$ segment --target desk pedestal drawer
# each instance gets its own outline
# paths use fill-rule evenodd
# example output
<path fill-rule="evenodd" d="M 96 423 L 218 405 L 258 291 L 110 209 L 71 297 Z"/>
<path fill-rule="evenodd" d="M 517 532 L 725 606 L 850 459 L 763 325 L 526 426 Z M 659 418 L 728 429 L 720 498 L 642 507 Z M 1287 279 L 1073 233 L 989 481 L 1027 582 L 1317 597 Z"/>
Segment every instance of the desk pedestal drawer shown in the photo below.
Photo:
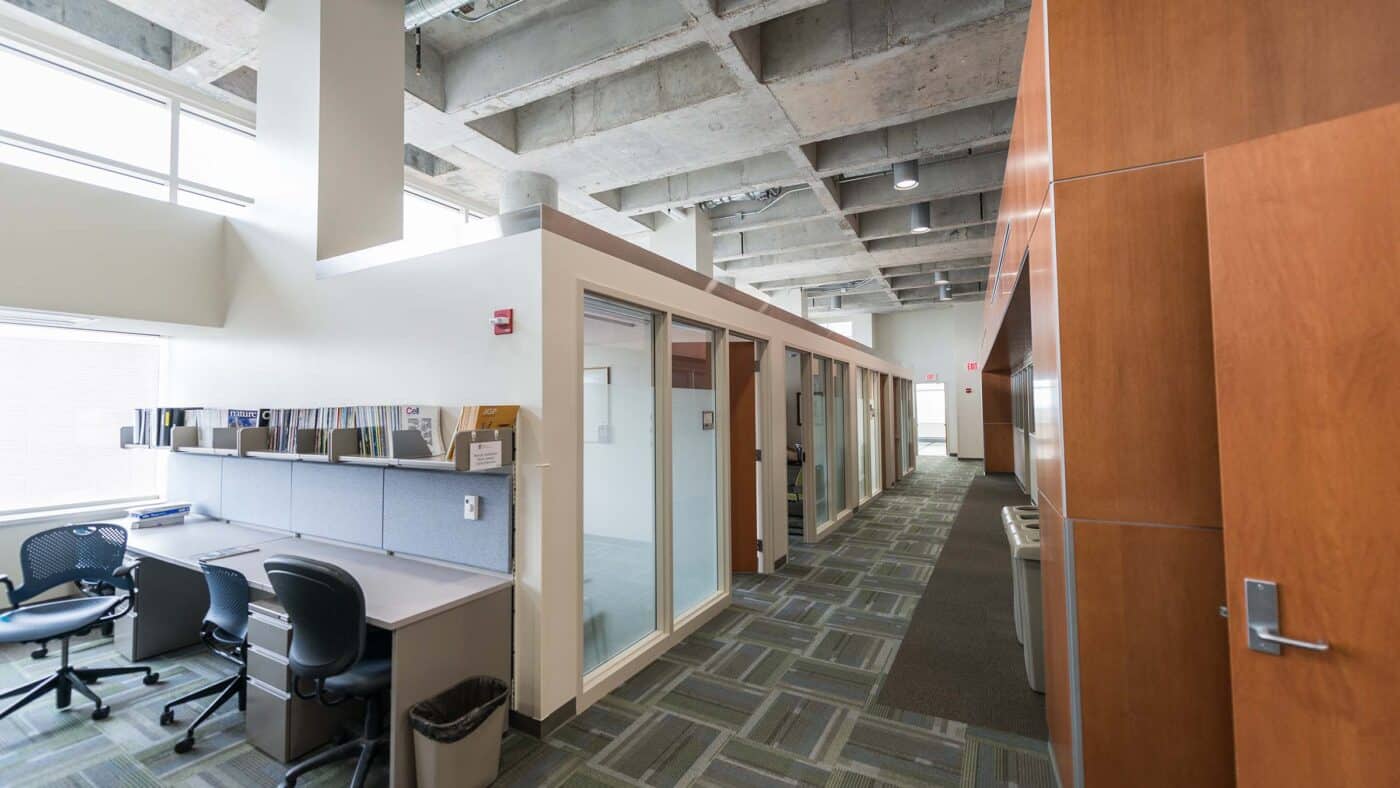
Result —
<path fill-rule="evenodd" d="M 302 700 L 289 693 L 278 690 L 250 677 L 247 688 L 246 730 L 248 739 L 258 750 L 284 763 L 292 761 L 330 740 L 336 731 L 341 720 L 358 711 L 358 704 L 348 702 L 334 707 L 327 707 L 314 700 Z"/>
<path fill-rule="evenodd" d="M 208 608 L 209 600 L 206 583 L 200 573 L 155 559 L 146 558 L 141 561 L 137 576 L 139 587 L 135 610 L 114 623 L 115 645 L 119 653 L 134 662 L 199 643 L 202 623 Z"/>
<path fill-rule="evenodd" d="M 249 647 L 247 654 L 247 665 L 248 675 L 261 683 L 284 693 L 290 693 L 292 689 L 292 676 L 286 658 L 266 652 L 259 647 Z M 310 687 L 313 683 L 305 680 L 302 685 Z"/>
<path fill-rule="evenodd" d="M 291 627 L 288 622 L 262 615 L 254 611 L 250 611 L 247 634 L 248 643 L 283 657 L 288 653 L 291 639 Z"/>

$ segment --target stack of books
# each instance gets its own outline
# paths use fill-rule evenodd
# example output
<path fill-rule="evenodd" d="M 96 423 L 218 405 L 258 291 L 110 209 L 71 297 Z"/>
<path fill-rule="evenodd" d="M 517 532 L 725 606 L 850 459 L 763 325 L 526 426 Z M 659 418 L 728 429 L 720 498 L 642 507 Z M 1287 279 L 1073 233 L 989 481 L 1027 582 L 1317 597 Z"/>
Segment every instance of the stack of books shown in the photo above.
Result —
<path fill-rule="evenodd" d="M 126 512 L 130 520 L 130 528 L 140 528 L 182 523 L 191 510 L 190 503 L 169 502 L 130 509 Z"/>

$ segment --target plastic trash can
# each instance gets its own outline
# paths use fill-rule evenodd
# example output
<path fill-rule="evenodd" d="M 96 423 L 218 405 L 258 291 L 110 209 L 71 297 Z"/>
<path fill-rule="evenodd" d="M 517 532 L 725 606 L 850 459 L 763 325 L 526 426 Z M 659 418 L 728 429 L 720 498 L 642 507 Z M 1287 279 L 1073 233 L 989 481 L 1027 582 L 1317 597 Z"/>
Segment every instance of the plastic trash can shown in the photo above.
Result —
<path fill-rule="evenodd" d="M 1007 537 L 1010 550 L 1010 562 L 1012 577 L 1012 591 L 1015 634 L 1018 642 L 1024 644 L 1024 613 L 1020 596 L 1018 590 L 1021 584 L 1020 577 L 1021 568 L 1015 556 L 1015 545 L 1019 528 L 1014 507 L 1007 506 L 1002 508 L 1002 523 Z"/>
<path fill-rule="evenodd" d="M 1044 670 L 1040 552 L 1041 547 L 1038 522 L 1032 528 L 1030 523 L 1018 523 L 1018 529 L 1012 545 L 1012 560 L 1017 564 L 1016 581 L 1016 600 L 1022 613 L 1023 639 L 1023 654 L 1028 684 L 1036 692 L 1044 692 Z"/>
<path fill-rule="evenodd" d="M 506 709 L 509 688 L 507 682 L 488 676 L 474 676 L 427 700 L 413 705 L 408 712 L 413 730 L 417 785 L 421 788 L 477 788 L 489 785 L 498 776 L 501 745 L 505 727 Z"/>
<path fill-rule="evenodd" d="M 1039 531 L 1038 509 L 1032 505 L 1002 507 L 1002 521 L 1011 552 L 1013 612 L 1015 625 L 1015 631 L 1018 642 L 1024 645 L 1026 637 L 1026 612 L 1024 608 L 1023 596 L 1019 591 L 1023 583 L 1022 573 L 1024 569 L 1014 554 L 1017 541 L 1017 535 L 1022 529 L 1031 528 Z"/>

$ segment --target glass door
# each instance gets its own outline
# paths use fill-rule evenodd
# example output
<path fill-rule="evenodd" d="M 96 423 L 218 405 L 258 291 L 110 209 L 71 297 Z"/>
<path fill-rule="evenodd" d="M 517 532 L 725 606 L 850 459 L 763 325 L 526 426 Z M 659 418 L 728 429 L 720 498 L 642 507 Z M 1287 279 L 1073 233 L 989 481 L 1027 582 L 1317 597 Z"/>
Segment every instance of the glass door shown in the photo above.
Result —
<path fill-rule="evenodd" d="M 670 330 L 671 380 L 672 571 L 674 619 L 679 619 L 718 592 L 720 585 L 717 399 L 716 384 L 716 332 L 711 329 L 673 321 Z"/>
<path fill-rule="evenodd" d="M 651 312 L 590 294 L 584 298 L 583 343 L 583 514 L 582 518 L 584 673 L 591 671 L 657 630 L 656 467 L 656 317 Z"/>

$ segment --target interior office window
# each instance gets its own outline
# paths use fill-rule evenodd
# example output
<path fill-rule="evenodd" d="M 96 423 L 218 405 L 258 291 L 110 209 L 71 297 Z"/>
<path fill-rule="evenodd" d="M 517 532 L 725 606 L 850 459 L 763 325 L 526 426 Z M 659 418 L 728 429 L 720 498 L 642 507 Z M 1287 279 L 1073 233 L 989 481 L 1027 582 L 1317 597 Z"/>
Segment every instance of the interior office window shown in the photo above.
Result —
<path fill-rule="evenodd" d="M 847 434 L 847 393 L 849 366 L 846 362 L 835 362 L 832 381 L 832 406 L 831 433 L 832 455 L 831 492 L 831 508 L 836 514 L 846 510 L 846 487 L 847 483 L 846 468 Z"/>
<path fill-rule="evenodd" d="M 131 423 L 134 408 L 157 405 L 163 340 L 153 337 L 0 323 L 0 365 L 5 381 L 0 387 L 0 513 L 148 497 L 157 494 L 157 451 L 120 449 L 117 438 L 120 428 Z"/>
<path fill-rule="evenodd" d="M 716 339 L 714 330 L 673 321 L 670 333 L 672 391 L 671 395 L 672 515 L 672 553 L 674 610 L 678 619 L 719 591 L 719 555 L 717 403 L 715 350 Z"/>
<path fill-rule="evenodd" d="M 657 623 L 656 557 L 655 318 L 651 312 L 590 295 L 584 297 L 583 360 L 583 589 L 584 673 L 591 671 L 656 630 Z"/>
<path fill-rule="evenodd" d="M 856 419 L 858 478 L 858 500 L 868 494 L 869 463 L 869 449 L 868 422 L 866 415 L 868 404 L 868 371 L 858 367 L 856 384 L 857 400 Z"/>
<path fill-rule="evenodd" d="M 822 324 L 828 329 L 838 334 L 847 338 L 853 338 L 853 321 L 838 321 Z"/>
<path fill-rule="evenodd" d="M 440 241 L 444 243 L 454 242 L 459 234 L 465 227 L 465 219 L 462 209 L 449 204 L 415 192 L 405 190 L 403 201 L 403 227 L 405 239 L 417 241 Z"/>
<path fill-rule="evenodd" d="M 812 417 L 812 448 L 814 488 L 813 499 L 816 523 L 821 525 L 830 519 L 829 480 L 827 475 L 830 466 L 828 454 L 829 449 L 827 432 L 828 415 L 827 379 L 829 360 L 821 357 L 813 356 L 811 365 Z"/>
<path fill-rule="evenodd" d="M 215 199 L 218 192 L 243 199 L 222 199 L 224 204 L 249 203 L 257 192 L 256 181 L 258 174 L 256 154 L 256 137 L 251 131 L 182 108 L 179 120 L 178 176 L 182 186 L 181 203 L 185 205 L 185 194 Z"/>

